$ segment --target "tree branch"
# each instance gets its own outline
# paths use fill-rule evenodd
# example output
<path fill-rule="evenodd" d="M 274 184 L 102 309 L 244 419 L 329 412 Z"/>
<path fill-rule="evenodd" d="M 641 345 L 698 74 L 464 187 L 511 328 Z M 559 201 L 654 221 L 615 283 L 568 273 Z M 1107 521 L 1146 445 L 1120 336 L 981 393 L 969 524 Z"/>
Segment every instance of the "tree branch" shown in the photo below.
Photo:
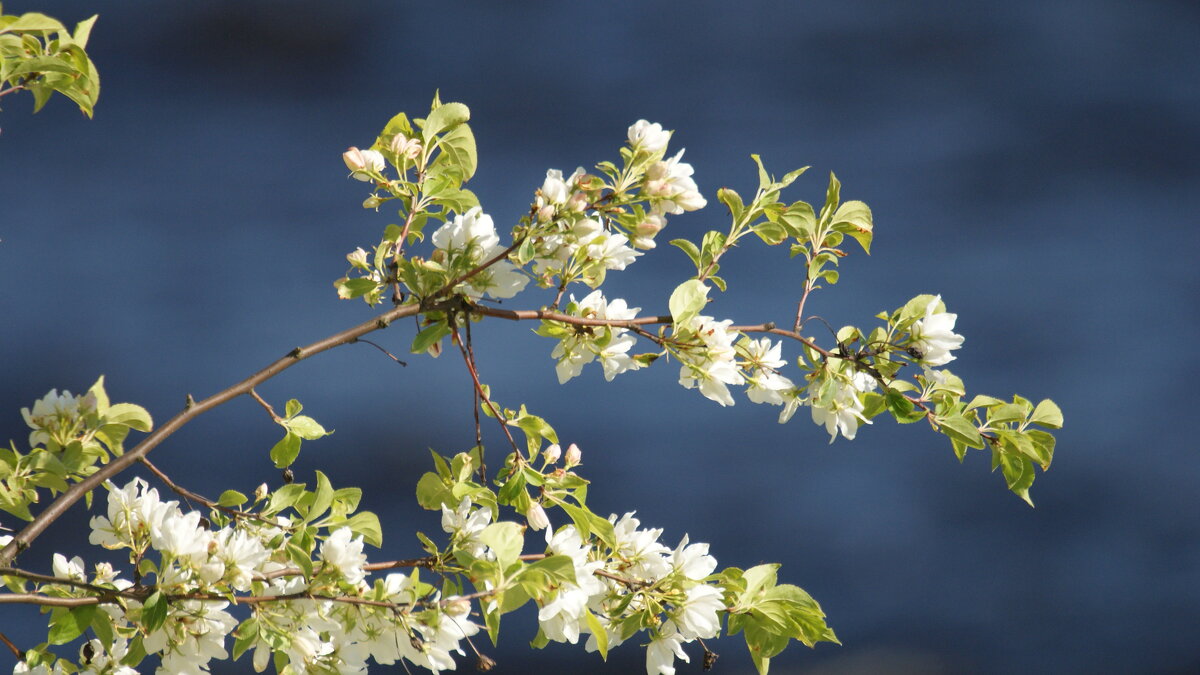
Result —
<path fill-rule="evenodd" d="M 417 314 L 420 309 L 417 305 L 406 305 L 383 313 L 370 320 L 303 347 L 299 347 L 251 376 L 203 400 L 190 405 L 153 432 L 132 449 L 101 468 L 94 474 L 75 484 L 57 498 L 17 534 L 0 552 L 0 565 L 8 565 L 20 552 L 24 550 L 52 523 L 86 494 L 133 464 L 194 418 L 236 397 L 247 393 L 255 386 L 274 377 L 296 363 L 338 346 L 352 342 L 362 335 L 385 328 L 396 319 Z"/>

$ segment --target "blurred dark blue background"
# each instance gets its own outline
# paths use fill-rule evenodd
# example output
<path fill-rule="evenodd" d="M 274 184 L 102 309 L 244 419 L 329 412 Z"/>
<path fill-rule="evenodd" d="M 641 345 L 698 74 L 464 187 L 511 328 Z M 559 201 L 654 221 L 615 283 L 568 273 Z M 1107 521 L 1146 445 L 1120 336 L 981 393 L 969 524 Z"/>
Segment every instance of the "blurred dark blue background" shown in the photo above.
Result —
<path fill-rule="evenodd" d="M 532 325 L 481 324 L 474 331 L 482 375 L 503 403 L 525 402 L 584 450 L 593 507 L 602 512 L 634 508 L 673 545 L 686 530 L 729 566 L 782 561 L 782 578 L 806 587 L 822 604 L 845 645 L 785 651 L 771 672 L 1200 672 L 1200 471 L 1192 422 L 1200 364 L 1190 346 L 1200 325 L 1196 307 L 1200 160 L 1200 5 L 1193 2 L 827 3 L 333 3 L 232 0 L 187 3 L 8 2 L 6 12 L 43 11 L 70 23 L 100 12 L 91 48 L 104 80 L 95 120 L 87 121 L 63 98 L 31 117 L 29 97 L 7 97 L 0 121 L 1 438 L 25 441 L 19 410 L 53 387 L 83 391 L 103 372 L 114 399 L 145 403 L 160 423 L 179 410 L 186 394 L 210 395 L 287 351 L 371 316 L 363 304 L 337 301 L 330 282 L 345 272 L 344 253 L 373 243 L 395 214 L 362 211 L 363 185 L 347 179 L 339 154 L 349 145 L 367 146 L 392 113 L 424 113 L 434 90 L 471 106 L 482 166 L 472 185 L 498 223 L 515 222 L 548 168 L 570 169 L 615 157 L 629 123 L 644 117 L 672 128 L 712 206 L 672 220 L 666 239 L 727 224 L 713 196 L 721 185 L 752 192 L 754 151 L 777 173 L 812 164 L 790 196 L 819 202 L 830 169 L 844 181 L 843 197 L 867 200 L 877 216 L 875 254 L 845 259 L 842 284 L 813 297 L 808 306 L 834 324 L 859 323 L 922 292 L 942 293 L 968 341 L 953 366 L 974 392 L 1056 399 L 1067 414 L 1054 467 L 1033 486 L 1034 510 L 1009 493 L 981 453 L 958 465 L 944 440 L 924 428 L 881 422 L 833 446 L 803 412 L 787 426 L 745 399 L 727 410 L 677 386 L 670 364 L 605 384 L 595 364 L 566 386 L 556 384 L 548 342 L 527 334 Z M 412 357 L 404 370 L 368 346 L 350 346 L 302 364 L 260 389 L 277 404 L 295 396 L 336 435 L 304 447 L 297 473 L 303 481 L 319 466 L 339 485 L 358 484 L 388 525 L 384 558 L 419 554 L 411 530 L 439 531 L 437 516 L 417 509 L 412 490 L 432 447 L 449 455 L 471 444 L 469 379 L 457 360 Z M 279 481 L 265 454 L 279 434 L 252 401 L 235 402 L 187 427 L 152 456 L 161 467 L 203 494 Z M 732 255 L 722 275 L 735 283 L 710 309 L 739 322 L 786 321 L 802 276 L 783 251 L 749 247 Z M 607 665 L 577 647 L 525 648 L 535 629 L 528 611 L 502 634 L 501 672 L 637 672 L 645 656 L 633 643 L 615 651 Z M 610 280 L 607 293 L 660 313 L 669 288 L 689 274 L 683 255 L 665 246 Z M 28 568 L 47 569 L 52 551 L 102 555 L 80 544 L 81 509 L 21 559 Z M 34 609 L 0 611 L 2 630 L 23 645 L 38 639 Z M 720 673 L 751 672 L 739 638 L 718 643 Z M 392 351 L 405 351 L 412 329 L 401 324 L 375 337 Z M 504 447 L 489 428 L 495 459 Z"/>

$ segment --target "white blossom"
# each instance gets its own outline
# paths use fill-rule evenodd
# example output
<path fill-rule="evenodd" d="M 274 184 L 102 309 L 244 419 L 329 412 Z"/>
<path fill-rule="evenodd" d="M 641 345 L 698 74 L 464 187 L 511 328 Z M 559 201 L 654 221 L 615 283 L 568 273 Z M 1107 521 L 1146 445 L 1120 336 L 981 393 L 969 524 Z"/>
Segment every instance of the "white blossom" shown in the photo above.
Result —
<path fill-rule="evenodd" d="M 791 380 L 779 374 L 777 370 L 785 366 L 786 362 L 781 356 L 782 342 L 773 342 L 767 337 L 756 340 L 746 337 L 739 343 L 746 354 L 746 362 L 743 367 L 747 371 L 746 378 L 749 385 L 746 391 L 748 398 L 754 403 L 768 403 L 774 405 L 781 405 L 785 403 L 783 392 L 795 387 Z"/>
<path fill-rule="evenodd" d="M 646 192 L 650 195 L 655 212 L 678 214 L 703 208 L 707 202 L 699 192 L 697 185 L 692 177 L 694 170 L 691 165 L 680 161 L 685 151 L 681 150 L 674 157 L 651 164 L 647 172 Z"/>
<path fill-rule="evenodd" d="M 321 559 L 335 567 L 349 584 L 357 584 L 365 578 L 365 572 L 363 567 L 366 563 L 366 557 L 363 553 L 363 541 L 361 535 L 352 539 L 353 534 L 349 527 L 341 527 L 334 531 L 322 544 L 320 550 Z"/>
<path fill-rule="evenodd" d="M 745 380 L 735 360 L 736 354 L 732 344 L 738 333 L 729 330 L 732 320 L 716 321 L 710 316 L 697 316 L 684 326 L 677 326 L 677 332 L 692 331 L 701 341 L 701 348 L 680 352 L 681 369 L 679 383 L 686 388 L 697 388 L 706 397 L 725 406 L 735 405 L 727 386 L 744 384 Z"/>
<path fill-rule="evenodd" d="M 435 247 L 443 251 L 453 259 L 465 260 L 471 266 L 479 265 L 499 255 L 504 249 L 500 244 L 492 218 L 477 206 L 445 223 L 432 234 L 431 239 Z M 486 293 L 495 298 L 511 298 L 525 288 L 529 280 L 516 266 L 505 260 L 499 260 L 467 281 L 468 295 L 477 298 Z"/>
<path fill-rule="evenodd" d="M 957 318 L 956 314 L 936 311 L 937 305 L 942 301 L 939 294 L 926 305 L 924 317 L 913 324 L 910 332 L 914 341 L 914 345 L 922 354 L 920 360 L 923 365 L 935 367 L 943 365 L 957 358 L 949 352 L 961 347 L 964 341 L 963 336 L 954 333 L 953 329 Z"/>
<path fill-rule="evenodd" d="M 86 582 L 85 566 L 83 560 L 80 556 L 76 556 L 69 560 L 63 555 L 59 553 L 54 553 L 52 560 L 52 570 L 55 577 L 69 579 L 82 582 Z"/>
<path fill-rule="evenodd" d="M 660 123 L 651 123 L 644 119 L 640 119 L 628 128 L 627 134 L 630 145 L 635 148 L 644 150 L 651 154 L 659 153 L 665 150 L 670 139 L 672 132 L 664 130 Z"/>
<path fill-rule="evenodd" d="M 686 600 L 672 612 L 680 635 L 688 639 L 706 639 L 716 637 L 720 630 L 720 619 L 719 612 L 725 610 L 725 605 L 722 592 L 717 588 L 704 584 L 698 584 L 685 591 Z"/>
<path fill-rule="evenodd" d="M 478 537 L 491 522 L 492 514 L 491 510 L 486 508 L 472 508 L 472 503 L 469 497 L 464 497 L 459 505 L 453 510 L 445 506 L 442 507 L 442 529 L 461 542 L 457 545 L 473 557 L 480 558 L 487 547 L 480 541 Z"/>
<path fill-rule="evenodd" d="M 675 675 L 676 670 L 673 664 L 676 657 L 685 662 L 691 661 L 682 648 L 684 638 L 678 632 L 673 621 L 667 621 L 659 629 L 647 647 L 646 660 L 647 675 Z"/>
<path fill-rule="evenodd" d="M 602 327 L 596 326 L 573 330 L 561 339 L 550 354 L 556 361 L 556 373 L 561 384 L 580 374 L 584 366 L 599 356 L 606 380 L 612 381 L 616 375 L 629 370 L 635 370 L 641 367 L 628 353 L 636 343 L 636 339 L 627 333 L 627 329 L 616 327 Z M 572 295 L 566 313 L 585 318 L 612 320 L 632 320 L 641 308 L 629 308 L 623 299 L 606 300 L 601 290 L 596 290 L 577 302 Z M 600 346 L 599 341 L 607 333 L 609 339 L 606 345 Z"/>

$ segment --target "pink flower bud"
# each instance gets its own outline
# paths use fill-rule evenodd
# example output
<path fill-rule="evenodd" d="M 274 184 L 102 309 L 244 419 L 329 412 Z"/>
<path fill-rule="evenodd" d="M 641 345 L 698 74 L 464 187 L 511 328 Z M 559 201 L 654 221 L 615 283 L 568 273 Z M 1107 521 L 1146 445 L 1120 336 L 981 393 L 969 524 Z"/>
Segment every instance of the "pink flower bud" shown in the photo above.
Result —
<path fill-rule="evenodd" d="M 568 446 L 568 447 L 565 453 L 565 465 L 569 467 L 580 464 L 581 460 L 581 451 L 577 444 L 573 443 Z"/>
<path fill-rule="evenodd" d="M 546 448 L 543 454 L 544 459 L 547 464 L 553 464 L 558 461 L 561 455 L 561 448 L 559 444 L 555 443 Z"/>
<path fill-rule="evenodd" d="M 358 180 L 366 182 L 373 180 L 369 173 L 379 173 L 384 169 L 385 161 L 383 157 L 379 152 L 371 150 L 361 150 L 355 147 L 350 147 L 343 155 L 343 159 L 346 165 L 351 171 L 351 176 Z"/>
<path fill-rule="evenodd" d="M 398 156 L 406 158 L 410 160 L 415 159 L 420 153 L 422 148 L 419 140 L 414 138 L 407 138 L 403 133 L 398 133 L 393 138 L 389 145 L 390 150 Z"/>

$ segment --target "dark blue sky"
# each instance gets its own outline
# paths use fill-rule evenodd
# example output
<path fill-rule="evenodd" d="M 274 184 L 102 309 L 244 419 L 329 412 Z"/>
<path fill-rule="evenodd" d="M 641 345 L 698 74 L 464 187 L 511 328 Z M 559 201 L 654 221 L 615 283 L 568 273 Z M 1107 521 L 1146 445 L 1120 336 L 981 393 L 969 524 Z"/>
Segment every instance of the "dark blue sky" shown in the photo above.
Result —
<path fill-rule="evenodd" d="M 94 121 L 60 99 L 32 117 L 28 99 L 7 98 L 0 119 L 0 277 L 6 325 L 0 338 L 0 439 L 26 437 L 18 411 L 53 387 L 80 390 L 105 373 L 114 399 L 141 402 L 162 422 L 179 409 L 186 393 L 208 396 L 289 350 L 369 317 L 364 305 L 336 300 L 330 283 L 345 271 L 344 253 L 373 243 L 395 215 L 361 210 L 362 184 L 347 179 L 339 155 L 349 145 L 367 146 L 392 113 L 423 113 L 434 90 L 471 106 L 481 164 L 472 186 L 499 225 L 516 221 L 548 168 L 570 169 L 614 157 L 629 123 L 645 117 L 673 129 L 711 206 L 671 221 L 668 238 L 725 226 L 716 188 L 754 188 L 753 152 L 776 172 L 813 165 L 789 195 L 819 202 L 830 169 L 844 182 L 843 195 L 872 205 L 877 229 L 873 255 L 845 259 L 841 285 L 814 296 L 809 306 L 834 324 L 859 323 L 922 292 L 942 293 L 967 341 L 953 367 L 972 392 L 1056 399 L 1067 414 L 1054 465 L 1034 486 L 1035 510 L 1008 493 L 981 454 L 959 465 L 940 436 L 881 420 L 853 441 L 833 443 L 803 415 L 779 427 L 773 410 L 741 402 L 727 410 L 677 386 L 670 364 L 604 382 L 597 368 L 560 387 L 546 343 L 520 325 L 481 324 L 474 330 L 481 373 L 503 403 L 525 402 L 583 448 L 598 511 L 635 509 L 673 545 L 686 531 L 728 566 L 782 561 L 782 577 L 812 592 L 846 645 L 786 651 L 771 672 L 1193 672 L 1200 668 L 1200 469 L 1192 427 L 1200 362 L 1195 355 L 1200 160 L 1200 8 L 1192 2 L 626 3 L 330 3 L 243 0 L 168 6 L 162 3 L 7 2 L 5 12 L 44 11 L 70 23 L 100 12 L 91 47 L 104 81 Z M 295 368 L 260 390 L 274 402 L 296 397 L 336 435 L 305 447 L 297 474 L 326 468 L 337 485 L 361 485 L 368 505 L 391 521 L 381 558 L 417 555 L 411 530 L 438 531 L 437 517 L 416 508 L 412 492 L 432 447 L 451 454 L 471 444 L 469 380 L 458 361 L 415 358 L 402 370 L 372 348 L 346 347 Z M 278 480 L 266 457 L 277 431 L 252 402 L 239 400 L 186 428 L 153 454 L 160 466 L 209 494 Z M 740 323 L 786 320 L 803 273 L 782 250 L 735 251 L 722 274 L 735 285 L 709 309 Z M 631 672 L 644 656 L 632 643 L 615 651 L 607 667 L 575 647 L 530 654 L 531 623 L 517 621 L 502 635 L 501 671 Z M 682 253 L 662 247 L 610 281 L 608 292 L 656 314 L 688 268 Z M 53 550 L 96 557 L 66 525 L 22 558 L 27 567 L 47 568 Z M 739 639 L 718 643 L 721 673 L 749 672 Z M 35 613 L 6 607 L 0 614 L 4 632 L 34 641 L 16 625 Z M 377 337 L 393 351 L 407 348 L 411 327 L 399 325 Z"/>

